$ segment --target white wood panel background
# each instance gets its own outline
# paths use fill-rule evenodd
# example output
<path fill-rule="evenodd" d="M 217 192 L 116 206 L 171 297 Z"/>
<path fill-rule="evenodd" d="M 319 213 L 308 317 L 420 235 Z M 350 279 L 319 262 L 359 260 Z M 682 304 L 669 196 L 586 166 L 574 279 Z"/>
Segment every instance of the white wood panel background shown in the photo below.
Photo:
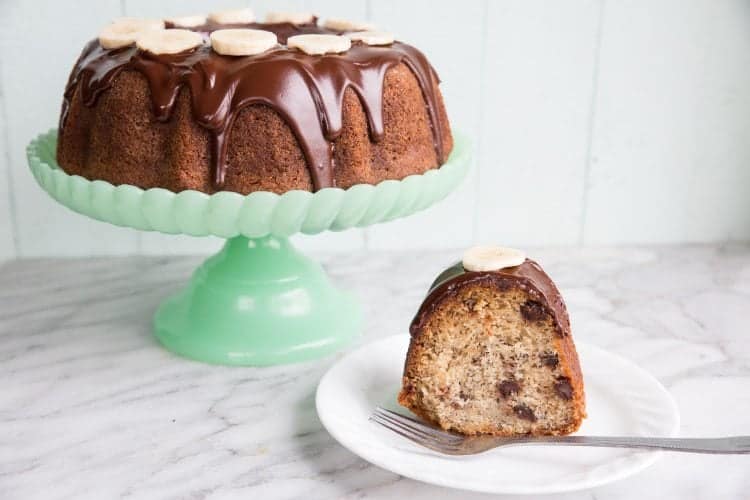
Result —
<path fill-rule="evenodd" d="M 492 241 L 518 245 L 570 245 L 750 240 L 750 3 L 745 0 L 467 0 L 463 2 L 376 0 L 165 0 L 105 0 L 78 2 L 0 0 L 0 259 L 31 256 L 154 253 L 204 253 L 218 247 L 220 240 L 158 235 L 113 227 L 78 216 L 55 204 L 37 187 L 26 166 L 25 145 L 39 132 L 55 126 L 68 73 L 82 46 L 107 20 L 121 15 L 151 16 L 197 12 L 248 4 L 261 14 L 270 9 L 301 9 L 374 22 L 424 50 L 438 71 L 453 127 L 473 137 L 476 163 L 465 183 L 443 203 L 413 217 L 368 229 L 296 238 L 305 250 L 334 250 L 461 247 L 475 241 Z"/>

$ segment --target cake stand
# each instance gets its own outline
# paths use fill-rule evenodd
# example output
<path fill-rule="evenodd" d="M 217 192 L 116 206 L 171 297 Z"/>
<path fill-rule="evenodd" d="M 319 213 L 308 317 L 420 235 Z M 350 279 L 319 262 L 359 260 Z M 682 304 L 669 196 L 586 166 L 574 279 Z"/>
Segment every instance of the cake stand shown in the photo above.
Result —
<path fill-rule="evenodd" d="M 375 185 L 361 184 L 346 189 L 326 188 L 314 193 L 295 190 L 280 195 L 269 192 L 255 192 L 245 196 L 227 190 L 210 195 L 192 190 L 177 193 L 159 188 L 144 190 L 132 185 L 115 185 L 99 180 L 92 181 L 62 172 L 55 160 L 57 130 L 37 136 L 27 147 L 28 163 L 37 182 L 51 197 L 72 210 L 100 221 L 141 230 L 197 236 L 212 235 L 228 239 L 221 251 L 208 259 L 196 270 L 187 286 L 161 304 L 154 317 L 155 336 L 167 349 L 182 356 L 209 363 L 258 366 L 296 362 L 328 355 L 350 342 L 362 327 L 361 310 L 355 299 L 332 286 L 321 266 L 295 249 L 288 238 L 295 233 L 313 234 L 366 226 L 410 215 L 444 198 L 463 178 L 469 166 L 470 148 L 466 138 L 456 135 L 454 148 L 446 163 L 439 168 L 398 181 L 388 180 Z"/>

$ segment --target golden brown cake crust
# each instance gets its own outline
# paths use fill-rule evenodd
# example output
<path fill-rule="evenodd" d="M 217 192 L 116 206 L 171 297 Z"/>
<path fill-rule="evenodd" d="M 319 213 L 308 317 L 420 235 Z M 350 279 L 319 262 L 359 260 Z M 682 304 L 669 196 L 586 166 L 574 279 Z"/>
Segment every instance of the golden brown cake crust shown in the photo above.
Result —
<path fill-rule="evenodd" d="M 290 120 L 269 104 L 251 102 L 237 109 L 228 126 L 224 159 L 225 177 L 217 184 L 215 176 L 216 165 L 215 134 L 197 119 L 195 113 L 196 98 L 190 85 L 180 85 L 176 99 L 166 119 L 155 114 L 154 82 L 146 77 L 150 62 L 123 63 L 123 69 L 112 76 L 107 85 L 91 88 L 98 80 L 86 77 L 87 53 L 102 58 L 126 58 L 121 51 L 105 51 L 97 46 L 87 48 L 72 75 L 62 115 L 58 140 L 57 161 L 66 173 L 107 181 L 113 184 L 130 184 L 145 188 L 159 187 L 175 191 L 191 189 L 209 193 L 226 190 L 245 194 L 256 191 L 284 192 L 295 189 L 314 191 L 325 185 L 316 185 L 309 153 L 300 141 L 299 131 L 293 130 Z M 341 129 L 330 141 L 331 185 L 344 188 L 361 183 L 375 184 L 384 180 L 399 179 L 438 167 L 454 146 L 436 76 L 430 70 L 428 87 L 434 90 L 434 102 L 418 77 L 425 78 L 425 73 L 415 72 L 415 63 L 408 58 L 388 67 L 382 79 L 382 109 L 374 110 L 366 107 L 362 97 L 351 87 L 345 88 L 341 106 Z M 382 135 L 376 138 L 369 121 L 374 113 L 382 113 Z M 352 57 L 366 57 L 368 48 L 355 46 Z M 439 149 L 435 143 L 435 131 L 440 132 Z M 408 55 L 415 49 L 401 49 Z M 435 117 L 429 115 L 434 107 Z"/>
<path fill-rule="evenodd" d="M 427 421 L 446 429 L 468 434 L 514 435 L 520 433 L 535 435 L 572 433 L 578 429 L 586 415 L 583 381 L 578 358 L 572 338 L 567 310 L 555 285 L 537 263 L 528 260 L 520 266 L 493 272 L 473 273 L 464 271 L 459 263 L 438 278 L 412 323 L 410 343 L 404 368 L 403 387 L 398 397 L 399 403 Z M 481 381 L 496 384 L 501 394 L 497 400 L 502 421 L 502 405 L 509 406 L 504 411 L 520 418 L 533 417 L 534 421 L 527 425 L 503 425 L 496 421 L 479 422 L 475 419 L 456 424 L 456 415 L 448 416 L 436 410 L 436 403 L 450 402 L 458 415 L 472 404 L 471 397 L 464 397 L 464 393 L 474 390 L 465 383 L 477 370 L 486 378 L 488 371 L 503 373 L 497 360 L 483 361 L 489 345 L 498 345 L 493 336 L 515 329 L 517 324 L 522 332 L 515 340 L 516 349 L 526 341 L 530 331 L 540 331 L 547 342 L 548 358 L 541 357 L 531 369 L 526 369 L 535 362 L 526 352 L 521 352 L 521 368 L 525 369 L 527 380 L 536 378 L 554 384 L 551 391 L 537 391 L 548 398 L 539 405 L 549 405 L 549 398 L 561 397 L 564 401 L 552 401 L 552 409 L 566 414 L 556 425 L 546 426 L 536 421 L 532 408 L 514 399 L 523 389 L 524 379 L 520 380 L 506 370 L 503 380 Z M 485 364 L 480 371 L 472 366 L 467 369 L 450 356 L 450 371 L 464 370 L 458 377 L 444 376 L 445 366 L 436 367 L 445 357 L 435 343 L 455 342 L 450 346 L 451 351 L 471 355 L 473 364 Z M 452 323 L 445 318 L 456 318 L 456 324 L 469 325 L 473 322 L 479 324 L 480 334 L 474 329 L 475 338 L 456 341 L 456 335 L 445 337 L 446 326 Z M 506 321 L 502 330 L 488 323 L 491 302 L 499 296 L 514 306 L 504 312 Z M 437 373 L 439 379 L 437 401 L 421 395 L 430 384 L 424 382 Z M 458 399 L 450 387 L 458 382 L 461 386 Z M 511 348 L 500 359 L 507 361 Z M 569 406 L 568 410 L 559 409 L 561 405 Z M 545 373 L 551 369 L 552 380 Z M 539 339 L 530 345 L 540 346 Z M 505 349 L 501 341 L 499 349 Z"/>

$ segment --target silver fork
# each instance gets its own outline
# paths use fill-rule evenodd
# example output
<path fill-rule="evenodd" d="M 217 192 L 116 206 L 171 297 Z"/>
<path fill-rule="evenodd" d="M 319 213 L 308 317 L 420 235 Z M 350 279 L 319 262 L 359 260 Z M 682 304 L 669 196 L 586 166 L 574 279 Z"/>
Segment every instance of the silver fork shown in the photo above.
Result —
<path fill-rule="evenodd" d="M 578 436 L 503 437 L 483 436 L 463 436 L 440 430 L 414 419 L 377 406 L 370 419 L 388 429 L 422 446 L 447 455 L 468 455 L 475 454 L 499 447 L 522 445 L 559 445 L 628 448 L 714 454 L 750 454 L 750 436 L 739 436 L 716 438 L 677 438 L 631 437 Z"/>

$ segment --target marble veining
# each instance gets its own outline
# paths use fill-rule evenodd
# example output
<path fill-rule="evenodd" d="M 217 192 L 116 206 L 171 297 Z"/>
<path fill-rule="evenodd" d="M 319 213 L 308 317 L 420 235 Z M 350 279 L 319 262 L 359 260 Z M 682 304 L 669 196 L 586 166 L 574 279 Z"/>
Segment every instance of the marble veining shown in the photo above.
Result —
<path fill-rule="evenodd" d="M 413 499 L 490 498 L 422 484 L 372 466 L 341 447 L 323 430 L 314 410 L 316 382 L 334 358 L 299 365 L 261 369 L 207 366 L 177 358 L 156 345 L 150 330 L 151 315 L 159 301 L 184 283 L 200 258 L 128 258 L 24 260 L 6 264 L 0 272 L 0 499 L 107 498 L 409 498 Z M 750 337 L 745 319 L 750 311 L 750 246 L 731 245 L 600 249 L 541 249 L 529 251 L 557 281 L 567 301 L 575 337 L 629 357 L 659 378 L 675 396 L 682 414 L 682 435 L 750 434 Z M 433 275 L 460 252 L 394 252 L 321 256 L 334 281 L 360 296 L 369 316 L 360 343 L 405 331 Z M 596 489 L 555 498 L 617 499 L 636 498 L 748 498 L 750 462 L 747 457 L 670 454 L 637 476 Z"/>

